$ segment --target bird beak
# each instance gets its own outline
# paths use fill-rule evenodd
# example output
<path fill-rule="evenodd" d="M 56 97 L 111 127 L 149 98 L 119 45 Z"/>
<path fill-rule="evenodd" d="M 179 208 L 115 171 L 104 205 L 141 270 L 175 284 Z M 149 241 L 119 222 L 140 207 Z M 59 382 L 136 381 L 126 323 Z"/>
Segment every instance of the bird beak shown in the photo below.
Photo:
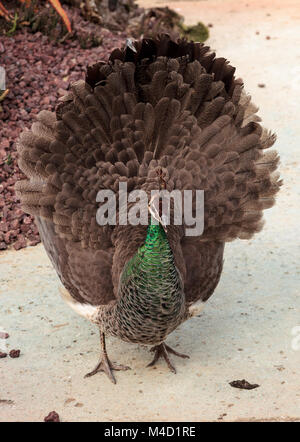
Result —
<path fill-rule="evenodd" d="M 126 41 L 126 48 L 130 48 L 133 52 L 137 53 L 137 51 L 135 47 L 132 39 L 131 38 L 127 38 Z"/>
<path fill-rule="evenodd" d="M 152 217 L 161 224 L 165 232 L 167 232 L 167 217 L 164 213 L 160 216 L 158 208 L 159 206 L 159 195 L 153 195 L 150 200 L 148 207 L 148 209 Z"/>

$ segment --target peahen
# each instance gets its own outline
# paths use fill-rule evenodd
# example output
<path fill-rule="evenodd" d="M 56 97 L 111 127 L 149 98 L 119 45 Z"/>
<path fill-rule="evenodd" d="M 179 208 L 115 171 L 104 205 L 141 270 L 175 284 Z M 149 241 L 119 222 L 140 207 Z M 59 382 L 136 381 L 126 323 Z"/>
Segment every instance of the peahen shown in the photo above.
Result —
<path fill-rule="evenodd" d="M 260 125 L 257 110 L 244 90 L 242 81 L 234 77 L 235 69 L 223 58 L 217 58 L 206 45 L 182 40 L 174 41 L 167 35 L 127 43 L 123 49 L 115 49 L 107 62 L 100 62 L 88 68 L 86 80 L 74 83 L 58 105 L 55 113 L 41 111 L 30 131 L 22 132 L 18 146 L 20 167 L 28 179 L 16 183 L 24 211 L 34 215 L 45 248 L 65 288 L 62 293 L 67 302 L 79 313 L 98 325 L 100 331 L 101 355 L 99 364 L 87 377 L 103 370 L 115 382 L 113 371 L 129 368 L 110 361 L 106 352 L 105 335 L 109 334 L 126 341 L 153 346 L 154 356 L 151 366 L 162 356 L 171 370 L 176 372 L 168 354 L 186 357 L 166 345 L 165 338 L 184 321 L 199 313 L 217 285 L 222 271 L 224 243 L 238 238 L 248 239 L 261 229 L 263 210 L 272 206 L 281 182 L 276 171 L 279 159 L 276 151 L 267 149 L 275 142 L 275 136 Z M 126 182 L 128 190 L 143 189 L 149 196 L 152 189 L 204 190 L 204 230 L 200 236 L 185 236 L 185 225 L 163 225 L 160 206 L 157 217 L 158 223 L 153 222 L 153 211 L 148 225 L 99 225 L 96 219 L 98 207 L 97 194 L 100 189 L 118 190 L 119 182 Z"/>

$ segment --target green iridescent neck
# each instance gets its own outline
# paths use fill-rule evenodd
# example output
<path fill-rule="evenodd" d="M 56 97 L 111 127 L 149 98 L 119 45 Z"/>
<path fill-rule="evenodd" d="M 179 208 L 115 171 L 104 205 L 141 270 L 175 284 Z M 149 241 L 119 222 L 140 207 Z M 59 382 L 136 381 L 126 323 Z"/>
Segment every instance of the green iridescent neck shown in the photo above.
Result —
<path fill-rule="evenodd" d="M 166 233 L 165 232 L 161 224 L 149 224 L 147 229 L 147 233 L 144 245 L 140 248 L 144 251 L 151 250 L 158 247 L 163 246 L 161 245 L 167 246 L 168 250 L 170 248 Z"/>
<path fill-rule="evenodd" d="M 157 282 L 163 278 L 168 278 L 172 274 L 175 267 L 173 254 L 169 244 L 167 236 L 161 224 L 148 224 L 147 232 L 144 244 L 138 249 L 136 253 L 126 264 L 122 275 L 122 282 L 125 282 L 129 276 L 135 273 L 142 276 L 149 289 L 155 286 Z"/>

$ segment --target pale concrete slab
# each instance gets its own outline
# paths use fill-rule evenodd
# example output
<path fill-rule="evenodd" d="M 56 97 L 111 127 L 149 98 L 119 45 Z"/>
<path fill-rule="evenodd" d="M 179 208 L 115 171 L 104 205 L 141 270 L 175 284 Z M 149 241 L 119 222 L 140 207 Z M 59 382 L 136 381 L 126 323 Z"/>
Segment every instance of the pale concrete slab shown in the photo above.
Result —
<path fill-rule="evenodd" d="M 85 380 L 82 376 L 93 367 L 98 358 L 98 337 L 96 328 L 72 312 L 61 300 L 58 292 L 59 282 L 42 246 L 1 253 L 0 326 L 10 334 L 9 340 L 0 340 L 0 346 L 8 343 L 8 349 L 21 348 L 20 359 L 0 359 L 0 421 L 39 421 L 52 410 L 56 410 L 64 421 L 125 421 L 286 420 L 300 420 L 300 345 L 292 331 L 300 325 L 299 268 L 299 158 L 300 126 L 298 120 L 300 112 L 300 14 L 297 0 L 289 1 L 267 0 L 249 1 L 231 1 L 167 2 L 170 7 L 179 8 L 189 24 L 197 22 L 212 23 L 210 45 L 237 66 L 237 74 L 244 78 L 248 90 L 259 105 L 265 124 L 278 133 L 277 147 L 282 157 L 281 170 L 285 183 L 276 206 L 267 212 L 267 225 L 263 232 L 251 241 L 235 242 L 226 246 L 224 274 L 215 293 L 208 303 L 201 317 L 193 319 L 183 325 L 169 337 L 168 342 L 179 350 L 190 354 L 190 360 L 175 359 L 178 375 L 171 374 L 162 363 L 156 369 L 144 367 L 152 358 L 146 349 L 113 339 L 108 339 L 108 348 L 112 359 L 132 367 L 132 371 L 116 373 L 118 384 L 113 386 L 106 377 L 100 374 Z M 251 391 L 233 389 L 228 382 L 244 378 L 261 386 Z M 157 2 L 147 0 L 140 3 L 153 5 Z M 264 83 L 266 88 L 258 88 L 257 83 Z"/>

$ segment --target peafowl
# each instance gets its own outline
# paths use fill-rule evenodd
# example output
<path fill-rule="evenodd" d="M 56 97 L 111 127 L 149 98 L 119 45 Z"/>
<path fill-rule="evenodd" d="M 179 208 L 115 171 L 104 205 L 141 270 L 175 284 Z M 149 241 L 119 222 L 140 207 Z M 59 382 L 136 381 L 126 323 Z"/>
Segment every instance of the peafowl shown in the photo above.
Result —
<path fill-rule="evenodd" d="M 110 361 L 106 350 L 105 335 L 112 335 L 124 341 L 151 346 L 155 356 L 149 365 L 154 365 L 162 356 L 172 373 L 176 371 L 170 356 L 189 357 L 175 351 L 165 343 L 166 337 L 182 323 L 200 312 L 218 284 L 222 272 L 224 243 L 237 239 L 249 239 L 262 228 L 263 210 L 272 206 L 281 184 L 277 170 L 279 159 L 277 152 L 268 148 L 275 143 L 275 135 L 261 126 L 256 107 L 244 90 L 242 80 L 234 77 L 235 70 L 225 58 L 218 58 L 206 45 L 181 39 L 174 41 L 167 34 L 128 43 L 122 49 L 113 49 L 108 62 L 100 61 L 87 69 L 86 79 L 72 84 L 57 106 L 56 113 L 41 111 L 31 129 L 23 131 L 18 142 L 19 165 L 28 179 L 17 182 L 16 188 L 25 212 L 33 214 L 45 249 L 63 285 L 62 295 L 70 306 L 99 327 L 101 355 L 98 365 L 86 377 L 102 371 L 115 383 L 114 370 L 125 370 L 130 368 Z M 100 205 L 97 196 L 100 189 L 117 192 L 120 183 L 126 183 L 128 193 L 140 188 L 149 196 L 149 225 L 98 224 L 96 217 Z M 163 223 L 161 203 L 155 213 L 150 197 L 152 191 L 163 189 L 169 191 L 204 190 L 203 232 L 197 236 L 186 235 L 186 224 Z M 120 216 L 121 208 L 117 204 L 116 210 Z"/>

